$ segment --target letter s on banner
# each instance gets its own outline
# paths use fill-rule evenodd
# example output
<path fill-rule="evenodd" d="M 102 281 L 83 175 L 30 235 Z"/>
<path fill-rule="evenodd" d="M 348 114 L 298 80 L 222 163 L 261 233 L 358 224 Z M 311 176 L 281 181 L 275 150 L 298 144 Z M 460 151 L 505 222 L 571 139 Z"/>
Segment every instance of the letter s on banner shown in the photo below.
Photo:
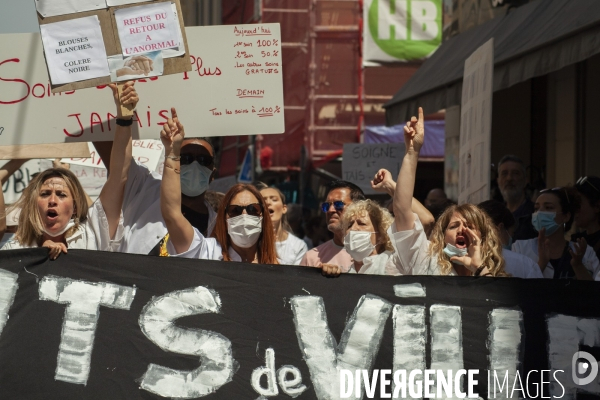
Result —
<path fill-rule="evenodd" d="M 164 350 L 180 354 L 200 356 L 201 366 L 192 371 L 179 371 L 151 363 L 142 379 L 141 388 L 164 397 L 177 398 L 197 398 L 214 392 L 222 386 L 232 380 L 237 365 L 232 355 L 232 346 L 230 340 L 218 333 L 199 329 L 186 329 L 175 326 L 174 321 L 182 317 L 210 313 L 220 313 L 221 303 L 218 293 L 204 287 L 199 287 L 172 292 L 151 300 L 143 309 L 139 319 L 141 330 L 151 341 Z"/>

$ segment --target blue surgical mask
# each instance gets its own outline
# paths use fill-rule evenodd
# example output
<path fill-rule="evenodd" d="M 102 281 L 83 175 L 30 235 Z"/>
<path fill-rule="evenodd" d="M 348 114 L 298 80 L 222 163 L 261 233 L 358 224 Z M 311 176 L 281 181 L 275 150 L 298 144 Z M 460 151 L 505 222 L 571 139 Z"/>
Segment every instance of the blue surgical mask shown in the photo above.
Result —
<path fill-rule="evenodd" d="M 556 212 L 538 211 L 532 214 L 532 224 L 536 231 L 540 232 L 545 227 L 545 236 L 549 236 L 556 232 L 559 227 L 559 225 L 555 222 Z"/>
<path fill-rule="evenodd" d="M 199 196 L 207 190 L 209 186 L 209 181 L 212 171 L 209 169 L 201 165 L 196 160 L 190 164 L 181 166 L 181 172 L 180 176 L 181 186 L 181 192 L 185 195 L 191 197 Z"/>
<path fill-rule="evenodd" d="M 460 249 L 448 243 L 444 249 L 443 252 L 450 258 L 455 256 L 460 257 L 464 256 L 468 254 L 467 249 Z M 457 261 L 451 261 L 454 263 L 458 264 L 463 265 L 461 262 Z"/>

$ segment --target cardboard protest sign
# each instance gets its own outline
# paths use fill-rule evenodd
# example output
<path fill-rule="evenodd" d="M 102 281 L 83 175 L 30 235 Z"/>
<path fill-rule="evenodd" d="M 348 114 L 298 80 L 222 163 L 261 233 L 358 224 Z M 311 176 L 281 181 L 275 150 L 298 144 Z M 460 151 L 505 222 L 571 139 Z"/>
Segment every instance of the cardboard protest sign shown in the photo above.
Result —
<path fill-rule="evenodd" d="M 377 144 L 344 144 L 343 150 L 342 169 L 342 178 L 359 186 L 365 194 L 373 194 L 377 193 L 371 187 L 370 181 L 372 180 L 379 169 L 386 169 L 390 171 L 393 177 L 397 177 L 405 152 L 405 143 L 381 143 Z"/>
<path fill-rule="evenodd" d="M 476 204 L 489 199 L 490 193 L 492 109 L 494 52 L 493 39 L 490 40 L 477 49 L 465 62 L 463 80 L 460 131 L 459 176 L 459 193 L 458 200 L 459 204 L 468 203 Z"/>
<path fill-rule="evenodd" d="M 79 0 L 75 1 L 71 0 L 36 0 L 35 2 L 38 13 L 44 18 L 48 17 L 79 13 L 87 11 L 103 9 L 106 8 L 106 2 L 103 0 Z"/>
<path fill-rule="evenodd" d="M 594 368 L 600 347 L 600 291 L 598 282 L 567 280 L 410 276 L 398 277 L 342 274 L 338 279 L 325 279 L 317 268 L 154 257 L 73 249 L 50 262 L 46 248 L 0 251 L 0 383 L 4 399 L 97 399 L 126 400 L 176 398 L 257 399 L 425 398 L 438 399 L 584 399 L 598 397 L 600 390 Z"/>
<path fill-rule="evenodd" d="M 73 157 L 89 157 L 89 150 L 86 143 L 64 143 L 42 144 L 12 145 L 4 145 L 0 134 L 0 160 L 25 159 L 37 159 L 60 156 Z"/>
<path fill-rule="evenodd" d="M 175 75 L 146 78 L 135 82 L 140 99 L 134 118 L 134 139 L 158 139 L 162 125 L 168 118 L 172 106 L 176 108 L 189 136 L 220 136 L 282 133 L 285 129 L 280 31 L 278 24 L 258 24 L 252 25 L 192 27 L 186 29 L 191 56 L 185 61 L 194 68 L 192 72 Z M 101 85 L 94 89 L 52 93 L 45 64 L 41 42 L 38 34 L 0 34 L 0 146 L 29 144 L 104 141 L 112 141 L 116 128 L 115 118 L 116 112 L 110 88 Z M 43 157 L 63 156 L 60 152 Z M 165 59 L 166 71 L 170 59 Z"/>
<path fill-rule="evenodd" d="M 58 1 L 57 5 L 44 7 L 38 4 L 38 18 L 46 55 L 47 66 L 51 80 L 51 92 L 56 93 L 108 84 L 116 81 L 112 77 L 130 75 L 136 78 L 143 78 L 150 75 L 144 70 L 139 70 L 139 74 L 131 74 L 132 68 L 120 72 L 114 71 L 112 75 L 108 71 L 108 58 L 112 56 L 125 55 L 129 56 L 164 49 L 170 49 L 165 58 L 162 74 L 166 75 L 190 71 L 191 66 L 188 60 L 187 42 L 179 0 L 160 0 L 141 2 L 119 2 L 119 6 L 110 6 L 103 0 L 94 3 L 102 3 L 103 7 L 94 8 L 80 7 L 71 2 Z M 99 31 L 96 22 L 92 25 L 84 22 L 93 17 L 99 24 Z M 89 45 L 90 37 L 95 37 L 95 45 Z M 101 71 L 99 57 L 104 59 L 104 65 Z M 77 29 L 71 27 L 83 24 L 83 28 Z M 97 43 L 104 42 L 104 49 Z M 94 27 L 94 35 L 89 32 Z M 129 60 L 122 58 L 124 64 Z M 44 12 L 39 11 L 41 6 Z M 154 75 L 159 74 L 157 69 Z"/>

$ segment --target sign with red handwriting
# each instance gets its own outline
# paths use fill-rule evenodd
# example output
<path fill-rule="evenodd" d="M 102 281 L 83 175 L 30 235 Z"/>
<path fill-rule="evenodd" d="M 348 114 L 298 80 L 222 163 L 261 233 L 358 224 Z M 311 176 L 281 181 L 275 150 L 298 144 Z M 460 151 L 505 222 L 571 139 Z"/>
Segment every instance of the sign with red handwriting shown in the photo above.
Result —
<path fill-rule="evenodd" d="M 279 24 L 255 24 L 251 25 L 207 26 L 186 28 L 192 71 L 181 74 L 147 78 L 138 80 L 136 86 L 140 99 L 134 118 L 137 128 L 134 132 L 134 139 L 158 139 L 161 128 L 169 116 L 171 107 L 175 107 L 188 136 L 224 136 L 283 133 L 284 129 L 284 110 L 280 29 Z M 112 140 L 116 129 L 115 116 L 116 112 L 110 88 L 101 85 L 94 89 L 52 93 L 40 40 L 38 34 L 8 34 L 0 36 L 0 145 L 9 145 Z"/>
<path fill-rule="evenodd" d="M 159 162 L 164 159 L 164 148 L 160 140 L 132 140 L 132 150 L 133 158 L 145 166 L 151 171 L 157 170 Z M 88 142 L 90 153 L 90 157 L 86 158 L 62 158 L 60 162 L 75 165 L 106 169 L 105 165 L 92 144 Z"/>

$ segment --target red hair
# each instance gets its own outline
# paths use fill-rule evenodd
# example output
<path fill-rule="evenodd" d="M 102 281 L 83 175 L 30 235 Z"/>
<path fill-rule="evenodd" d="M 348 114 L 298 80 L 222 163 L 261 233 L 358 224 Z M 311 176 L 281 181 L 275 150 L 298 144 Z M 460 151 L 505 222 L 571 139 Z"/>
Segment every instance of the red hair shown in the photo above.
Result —
<path fill-rule="evenodd" d="M 214 230 L 212 236 L 215 237 L 222 247 L 223 261 L 231 261 L 229 254 L 229 248 L 231 245 L 231 239 L 228 233 L 226 208 L 231 204 L 231 200 L 238 194 L 245 191 L 252 193 L 257 199 L 263 211 L 262 216 L 262 231 L 258 239 L 257 254 L 258 263 L 265 264 L 279 264 L 277 257 L 275 242 L 275 236 L 269 212 L 263 197 L 260 193 L 254 186 L 245 184 L 236 184 L 227 192 L 219 207 Z"/>

